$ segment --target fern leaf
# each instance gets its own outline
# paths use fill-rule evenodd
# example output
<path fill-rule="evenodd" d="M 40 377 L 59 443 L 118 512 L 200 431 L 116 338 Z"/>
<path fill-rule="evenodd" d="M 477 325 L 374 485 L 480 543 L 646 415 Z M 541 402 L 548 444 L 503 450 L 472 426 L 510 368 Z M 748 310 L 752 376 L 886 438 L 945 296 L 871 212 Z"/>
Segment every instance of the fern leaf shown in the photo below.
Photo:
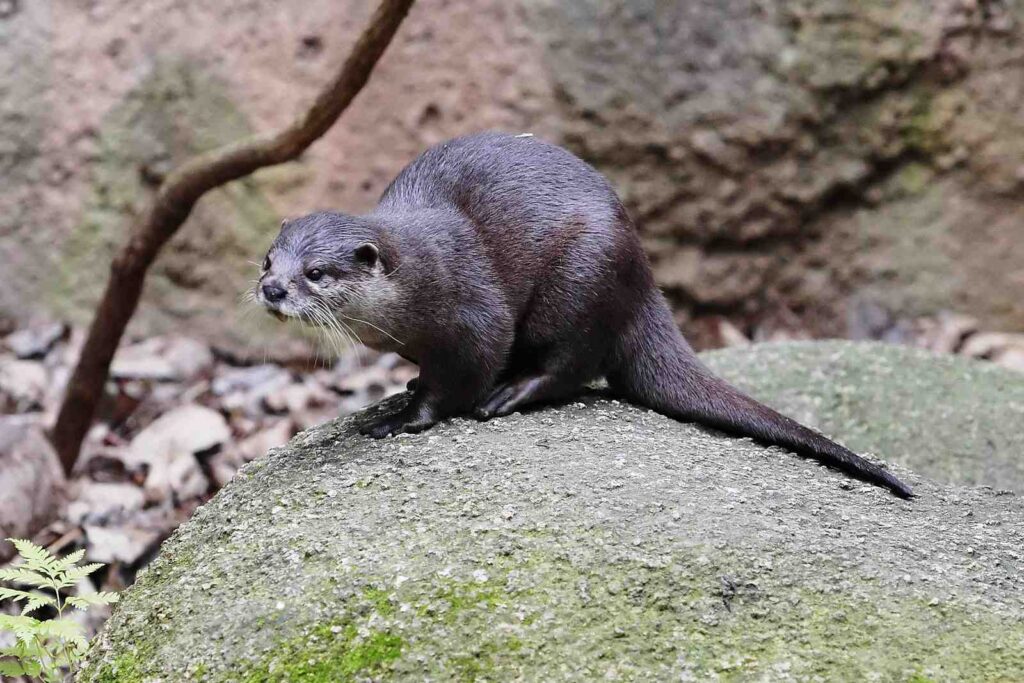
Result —
<path fill-rule="evenodd" d="M 89 606 L 109 605 L 117 602 L 119 598 L 118 594 L 106 592 L 101 592 L 78 596 L 70 596 L 66 598 L 66 603 L 80 610 L 86 610 Z"/>
<path fill-rule="evenodd" d="M 17 641 L 13 646 L 5 648 L 0 648 L 0 656 L 16 658 L 26 667 L 39 662 L 44 658 L 48 656 L 48 652 L 34 639 L 30 642 Z M 38 675 L 30 670 L 28 675 Z"/>
<path fill-rule="evenodd" d="M 84 634 L 84 627 L 77 622 L 69 619 L 54 619 L 41 622 L 37 625 L 36 630 L 38 634 L 51 636 L 68 639 L 71 639 Z"/>
<path fill-rule="evenodd" d="M 15 636 L 16 640 L 12 647 L 5 648 L 2 654 L 31 660 L 39 649 L 39 645 L 35 637 L 39 621 L 31 617 L 0 614 L 0 632 L 8 631 Z"/>
<path fill-rule="evenodd" d="M 19 590 L 10 588 L 0 587 L 0 600 L 7 599 L 12 600 L 16 602 L 30 600 L 33 596 L 33 592 Z"/>
<path fill-rule="evenodd" d="M 15 632 L 27 628 L 33 628 L 39 621 L 31 617 L 17 616 L 0 613 L 0 631 L 10 631 Z"/>
<path fill-rule="evenodd" d="M 51 605 L 55 603 L 55 598 L 42 593 L 25 591 L 7 588 L 0 588 L 0 599 L 10 599 L 16 602 L 24 601 L 26 603 L 22 611 L 22 615 L 26 614 L 47 605 Z"/>
<path fill-rule="evenodd" d="M 58 560 L 55 565 L 55 568 L 57 572 L 65 571 L 75 565 L 83 559 L 85 555 L 85 549 L 80 549 Z"/>
<path fill-rule="evenodd" d="M 33 571 L 20 567 L 0 569 L 0 580 L 15 583 L 39 587 L 43 587 L 50 586 L 50 580 Z"/>
<path fill-rule="evenodd" d="M 22 665 L 26 673 L 30 680 L 35 679 L 40 679 L 43 674 L 43 666 L 40 661 L 32 660 L 22 660 Z"/>
<path fill-rule="evenodd" d="M 57 560 L 50 553 L 40 546 L 26 539 L 18 539 L 10 538 L 9 540 L 16 548 L 20 556 L 24 559 L 26 567 L 44 573 L 49 576 L 53 576 L 55 572 L 55 567 Z"/>
<path fill-rule="evenodd" d="M 5 588 L 0 588 L 0 599 L 10 599 L 16 602 L 26 602 L 21 613 L 23 616 L 44 606 L 55 604 L 55 598 L 42 593 L 33 591 L 31 592 Z"/>
<path fill-rule="evenodd" d="M 72 567 L 65 571 L 59 579 L 57 584 L 62 588 L 74 586 L 80 581 L 104 566 L 101 562 L 85 565 Z"/>
<path fill-rule="evenodd" d="M 59 639 L 63 641 L 72 643 L 78 648 L 83 650 L 88 648 L 88 642 L 84 634 L 84 630 L 83 626 L 76 622 L 68 619 L 61 619 L 59 620 L 50 620 L 39 623 L 36 628 L 36 633 L 43 636 L 47 636 Z"/>
<path fill-rule="evenodd" d="M 28 673 L 21 663 L 12 659 L 0 659 L 0 676 L 4 676 L 15 677 L 29 675 Z"/>
<path fill-rule="evenodd" d="M 42 659 L 37 658 L 33 659 L 24 659 L 20 661 L 26 673 L 29 678 L 40 678 L 43 671 Z"/>
<path fill-rule="evenodd" d="M 54 598 L 41 593 L 33 593 L 23 609 L 21 614 L 26 615 L 45 606 L 54 604 L 55 602 Z"/>

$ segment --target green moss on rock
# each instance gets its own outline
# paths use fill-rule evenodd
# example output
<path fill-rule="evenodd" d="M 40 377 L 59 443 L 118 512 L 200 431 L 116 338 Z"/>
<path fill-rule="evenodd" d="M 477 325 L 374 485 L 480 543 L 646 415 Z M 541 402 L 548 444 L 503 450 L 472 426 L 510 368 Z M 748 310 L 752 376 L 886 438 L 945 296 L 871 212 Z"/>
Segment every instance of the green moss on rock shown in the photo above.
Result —
<path fill-rule="evenodd" d="M 357 675 L 363 678 L 382 673 L 387 663 L 401 656 L 402 640 L 396 636 L 375 630 L 362 636 L 353 625 L 330 624 L 316 627 L 310 634 L 297 637 L 280 645 L 261 662 L 252 667 L 241 679 L 249 683 L 307 681 L 314 683 L 356 680 Z M 229 674 L 224 677 L 229 680 L 237 676 Z"/>

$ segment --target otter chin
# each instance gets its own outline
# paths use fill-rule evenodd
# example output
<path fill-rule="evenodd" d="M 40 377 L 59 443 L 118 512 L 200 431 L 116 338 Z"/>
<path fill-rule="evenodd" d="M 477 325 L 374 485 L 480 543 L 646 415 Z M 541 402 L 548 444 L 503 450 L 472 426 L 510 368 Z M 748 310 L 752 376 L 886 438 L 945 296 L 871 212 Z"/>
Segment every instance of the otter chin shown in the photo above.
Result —
<path fill-rule="evenodd" d="M 279 309 L 277 305 L 268 300 L 265 295 L 261 295 L 260 287 L 258 287 L 254 298 L 260 303 L 268 314 L 281 322 L 287 322 L 290 318 L 295 317 L 280 309 Z"/>

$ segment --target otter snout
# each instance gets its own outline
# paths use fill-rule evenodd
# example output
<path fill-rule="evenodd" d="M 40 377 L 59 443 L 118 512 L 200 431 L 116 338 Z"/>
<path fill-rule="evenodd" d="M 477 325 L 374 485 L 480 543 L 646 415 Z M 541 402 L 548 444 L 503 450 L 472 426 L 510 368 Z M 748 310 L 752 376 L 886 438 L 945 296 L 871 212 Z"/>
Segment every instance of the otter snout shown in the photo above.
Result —
<path fill-rule="evenodd" d="M 287 290 L 276 283 L 267 283 L 262 285 L 262 292 L 265 299 L 271 303 L 277 303 L 283 300 L 287 294 Z"/>

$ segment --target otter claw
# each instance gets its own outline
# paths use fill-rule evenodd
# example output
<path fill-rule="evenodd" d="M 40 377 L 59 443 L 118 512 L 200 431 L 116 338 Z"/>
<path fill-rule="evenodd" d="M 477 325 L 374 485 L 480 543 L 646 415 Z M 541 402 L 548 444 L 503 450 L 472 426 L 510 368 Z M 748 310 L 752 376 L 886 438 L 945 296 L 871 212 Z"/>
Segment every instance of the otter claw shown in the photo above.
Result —
<path fill-rule="evenodd" d="M 394 414 L 385 415 L 366 423 L 358 429 L 361 434 L 377 439 L 402 433 L 417 433 L 425 430 L 435 425 L 438 420 L 422 416 L 420 411 L 404 409 Z"/>

